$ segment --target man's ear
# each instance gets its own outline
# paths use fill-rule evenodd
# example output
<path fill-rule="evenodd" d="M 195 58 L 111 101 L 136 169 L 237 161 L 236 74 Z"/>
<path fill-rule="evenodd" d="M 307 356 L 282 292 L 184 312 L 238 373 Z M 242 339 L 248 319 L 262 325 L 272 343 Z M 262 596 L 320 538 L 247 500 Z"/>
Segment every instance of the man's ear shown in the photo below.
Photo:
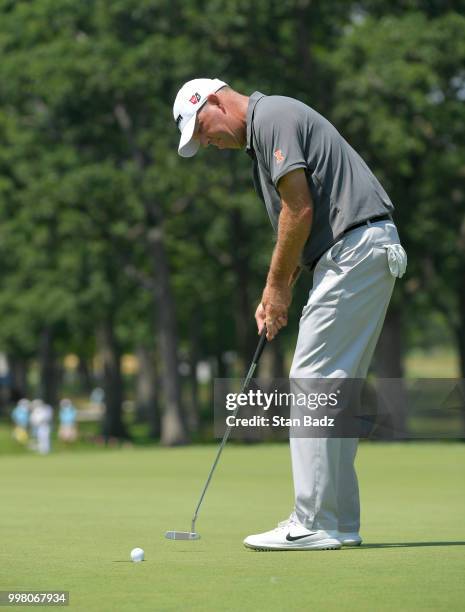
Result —
<path fill-rule="evenodd" d="M 216 93 L 212 93 L 207 96 L 207 101 L 211 104 L 218 107 L 222 110 L 224 111 L 224 107 L 219 97 Z"/>

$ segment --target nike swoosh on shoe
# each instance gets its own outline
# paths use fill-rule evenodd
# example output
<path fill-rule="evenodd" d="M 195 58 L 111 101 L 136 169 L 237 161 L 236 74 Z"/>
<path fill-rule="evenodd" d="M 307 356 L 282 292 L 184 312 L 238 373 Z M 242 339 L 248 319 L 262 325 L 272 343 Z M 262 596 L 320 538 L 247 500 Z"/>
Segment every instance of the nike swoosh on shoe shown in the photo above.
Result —
<path fill-rule="evenodd" d="M 312 532 L 307 534 L 299 536 L 291 536 L 289 532 L 286 536 L 286 540 L 291 542 L 295 541 L 315 535 L 316 532 Z"/>

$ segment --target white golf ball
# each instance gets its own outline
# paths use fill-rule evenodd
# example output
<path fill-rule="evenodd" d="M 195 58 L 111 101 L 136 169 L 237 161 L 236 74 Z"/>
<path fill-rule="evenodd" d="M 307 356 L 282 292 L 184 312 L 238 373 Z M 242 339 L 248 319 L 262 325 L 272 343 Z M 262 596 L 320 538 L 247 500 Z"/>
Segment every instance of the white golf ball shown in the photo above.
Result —
<path fill-rule="evenodd" d="M 132 550 L 130 554 L 131 558 L 132 561 L 136 563 L 140 562 L 144 560 L 144 554 L 145 554 L 143 549 L 137 547 Z"/>

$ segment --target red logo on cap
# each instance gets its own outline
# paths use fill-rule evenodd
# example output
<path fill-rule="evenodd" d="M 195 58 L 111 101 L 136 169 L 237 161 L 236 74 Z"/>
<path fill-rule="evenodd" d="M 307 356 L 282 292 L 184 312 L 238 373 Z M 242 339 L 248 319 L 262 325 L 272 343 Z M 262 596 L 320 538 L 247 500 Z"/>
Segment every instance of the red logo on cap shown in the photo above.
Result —
<path fill-rule="evenodd" d="M 189 101 L 193 104 L 197 104 L 200 101 L 201 97 L 199 93 L 195 93 L 190 99 Z"/>

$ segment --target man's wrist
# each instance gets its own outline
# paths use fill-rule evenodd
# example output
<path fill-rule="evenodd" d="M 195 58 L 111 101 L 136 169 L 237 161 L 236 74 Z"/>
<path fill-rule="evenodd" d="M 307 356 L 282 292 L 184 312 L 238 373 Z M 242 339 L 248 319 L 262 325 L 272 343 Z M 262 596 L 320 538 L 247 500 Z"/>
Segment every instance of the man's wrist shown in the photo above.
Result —
<path fill-rule="evenodd" d="M 285 287 L 289 285 L 289 280 L 291 276 L 291 273 L 287 274 L 278 273 L 270 271 L 267 278 L 267 286 L 275 288 L 280 288 Z"/>

